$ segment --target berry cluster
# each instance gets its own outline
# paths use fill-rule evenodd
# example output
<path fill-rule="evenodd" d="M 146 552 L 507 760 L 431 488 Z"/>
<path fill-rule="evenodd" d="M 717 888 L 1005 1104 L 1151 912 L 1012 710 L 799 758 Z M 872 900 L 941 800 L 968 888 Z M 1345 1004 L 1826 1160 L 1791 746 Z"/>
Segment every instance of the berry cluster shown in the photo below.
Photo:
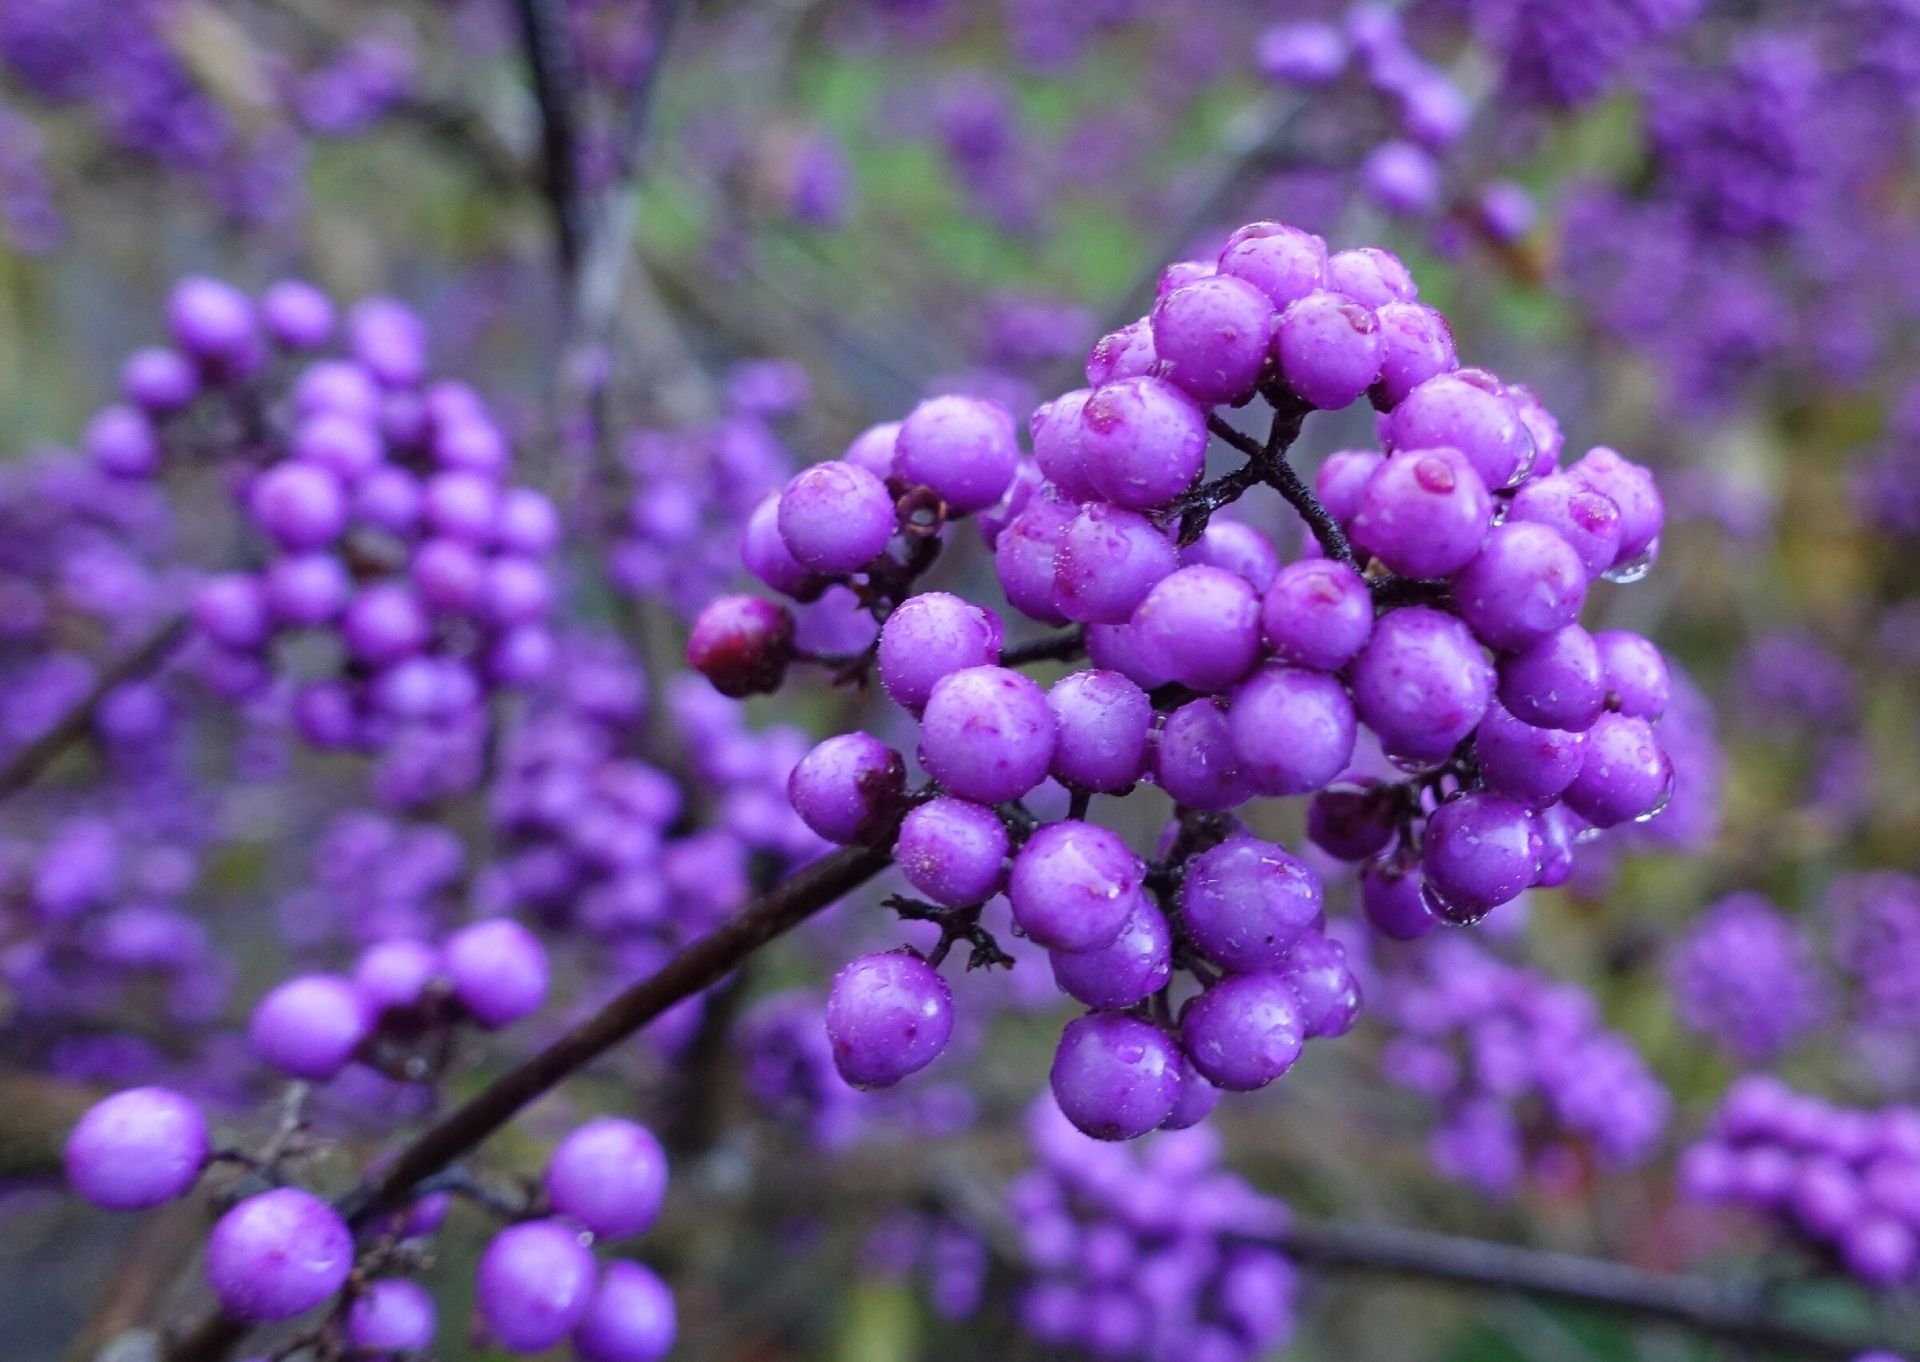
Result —
<path fill-rule="evenodd" d="M 1735 893 L 1704 912 L 1679 943 L 1670 962 L 1670 982 L 1681 1021 L 1746 1064 L 1775 1061 L 1829 1017 L 1832 1001 L 1810 943 L 1791 920 L 1758 893 Z"/>
<path fill-rule="evenodd" d="M 546 496 L 508 481 L 508 440 L 473 390 L 455 381 L 428 383 L 427 336 L 419 317 L 389 298 L 363 299 L 344 318 L 345 358 L 315 358 L 337 326 L 333 302 L 304 283 L 277 283 L 256 302 L 223 282 L 196 277 L 177 286 L 168 307 L 174 347 L 139 351 L 123 372 L 124 401 L 102 411 L 89 426 L 87 445 L 102 470 L 127 479 L 155 476 L 170 456 L 210 452 L 234 461 L 241 505 L 262 546 L 256 566 L 207 578 L 197 591 L 192 618 L 208 649 L 202 667 L 215 688 L 232 698 L 257 697 L 282 678 L 299 731 L 316 747 L 380 750 L 411 730 L 466 737 L 478 748 L 489 690 L 527 685 L 546 673 L 555 648 L 546 620 L 554 589 L 546 561 L 558 538 L 558 516 Z M 401 803 L 446 795 L 445 782 L 418 768 L 387 783 Z M 414 767 L 445 761 L 438 745 Z"/>
<path fill-rule="evenodd" d="M 1380 4 L 1362 3 L 1351 6 L 1338 23 L 1314 19 L 1284 22 L 1262 32 L 1254 55 L 1260 74 L 1282 85 L 1319 89 L 1349 76 L 1369 93 L 1387 115 L 1393 135 L 1382 139 L 1359 163 L 1359 183 L 1370 199 L 1382 210 L 1400 216 L 1422 217 L 1440 207 L 1442 172 L 1439 157 L 1458 142 L 1471 123 L 1472 107 L 1456 83 L 1413 49 L 1396 10 Z M 1493 210 L 1482 215 L 1502 240 L 1522 235 L 1532 223 L 1532 200 L 1516 185 L 1504 184 L 1488 196 Z"/>
<path fill-rule="evenodd" d="M 1382 977 L 1377 1004 L 1395 1033 L 1382 1054 L 1383 1070 L 1392 1081 L 1436 1103 L 1442 1121 L 1430 1143 L 1435 1167 L 1492 1195 L 1509 1195 L 1528 1179 L 1565 1187 L 1579 1176 L 1585 1149 L 1605 1168 L 1637 1164 L 1655 1151 L 1670 1114 L 1671 1098 L 1626 1037 L 1603 1028 L 1593 999 L 1581 990 L 1495 958 L 1464 939 L 1431 942 L 1413 966 Z"/>
<path fill-rule="evenodd" d="M 1283 1344 L 1292 1330 L 1296 1270 L 1279 1251 L 1253 1242 L 1284 1224 L 1287 1210 L 1222 1168 L 1219 1138 L 1206 1128 L 1163 1134 L 1128 1150 L 1098 1144 L 1074 1130 L 1044 1098 L 1028 1114 L 1028 1138 L 1035 1165 L 1009 1186 L 1006 1209 L 1018 1228 L 1024 1274 L 1019 1317 L 1024 1332 L 1046 1348 L 1081 1348 L 1094 1357 L 1152 1362 L 1249 1362 Z"/>
<path fill-rule="evenodd" d="M 1812 1251 L 1869 1286 L 1883 1288 L 1912 1283 L 1920 1263 L 1920 1110 L 1905 1106 L 1865 1109 L 1840 1107 L 1795 1091 L 1771 1076 L 1750 1076 L 1733 1085 L 1717 1112 L 1709 1134 L 1686 1152 L 1678 1172 L 1683 1193 L 1696 1200 L 1746 1207 L 1774 1219 Z"/>
<path fill-rule="evenodd" d="M 240 1163 L 267 1190 L 228 1189 L 228 1206 L 211 1231 L 205 1255 L 205 1277 L 227 1318 L 246 1323 L 286 1322 L 328 1305 L 325 1317 L 298 1336 L 299 1344 L 369 1356 L 425 1354 L 438 1329 L 432 1297 L 410 1276 L 429 1262 L 423 1246 L 446 1214 L 446 1189 L 429 1190 L 392 1222 L 364 1230 L 327 1201 L 285 1180 L 304 1149 L 293 1126 L 262 1157 L 213 1146 L 205 1119 L 193 1102 L 166 1088 L 123 1090 L 92 1108 L 72 1131 L 65 1150 L 67 1175 L 77 1193 L 102 1209 L 143 1210 L 185 1196 L 216 1163 Z M 457 1178 L 448 1187 L 511 1222 L 494 1235 L 476 1267 L 476 1310 L 486 1337 L 513 1354 L 543 1353 L 566 1340 L 581 1362 L 656 1362 L 670 1351 L 677 1327 L 672 1293 L 652 1270 L 627 1258 L 598 1262 L 592 1246 L 644 1234 L 659 1216 L 668 1182 L 665 1152 L 645 1126 L 606 1116 L 575 1128 L 551 1151 L 537 1188 L 513 1199 Z"/>
<path fill-rule="evenodd" d="M 138 646 L 177 602 L 184 588 L 179 573 L 165 566 L 175 527 L 164 500 L 155 489 L 104 475 L 74 451 L 43 450 L 0 467 L 0 674 L 10 700 L 0 720 L 0 748 L 10 752 L 37 738 L 91 689 L 98 679 L 97 647 L 119 655 Z M 94 715 L 93 733 L 110 757 L 148 758 L 172 731 L 171 707 L 153 682 L 133 679 L 112 692 Z"/>
<path fill-rule="evenodd" d="M 1117 1139 L 1200 1118 L 1217 1088 L 1254 1090 L 1286 1072 L 1304 1040 L 1350 1027 L 1359 999 L 1340 947 L 1323 936 L 1319 879 L 1280 846 L 1247 836 L 1226 813 L 1257 797 L 1313 794 L 1309 835 L 1337 858 L 1364 862 L 1367 917 L 1388 936 L 1414 937 L 1438 921 L 1473 922 L 1535 884 L 1559 884 L 1570 872 L 1576 835 L 1657 814 L 1671 789 L 1671 766 L 1653 733 L 1671 689 L 1661 654 L 1637 634 L 1589 634 L 1576 622 L 1593 579 L 1636 580 L 1656 553 L 1662 505 L 1647 471 L 1602 448 L 1560 472 L 1560 431 L 1528 391 L 1457 364 L 1445 318 L 1420 302 L 1402 263 L 1379 249 L 1329 253 L 1320 238 L 1275 222 L 1237 230 L 1217 261 L 1172 266 L 1151 315 L 1098 342 L 1087 363 L 1090 384 L 1040 408 L 1027 461 L 1006 411 L 983 399 L 937 397 L 796 476 L 749 519 L 743 557 L 762 582 L 801 602 L 846 586 L 883 626 L 873 646 L 851 657 L 824 657 L 799 646 L 787 607 L 751 596 L 719 598 L 695 622 L 687 657 L 726 695 L 773 691 L 795 663 L 820 663 L 855 681 L 875 671 L 886 694 L 919 722 L 918 759 L 931 783 L 909 795 L 905 758 L 870 733 L 830 737 L 795 767 L 789 793 L 808 826 L 835 843 L 884 841 L 918 898 L 895 906 L 943 925 L 934 953 L 864 956 L 835 980 L 827 1020 L 843 1074 L 861 1087 L 892 1084 L 937 1057 L 952 1029 L 951 998 L 935 967 L 963 939 L 976 965 L 1002 956 L 979 922 L 985 901 L 1004 891 L 1018 931 L 1049 950 L 1061 989 L 1097 1010 L 1066 1028 L 1052 1072 L 1059 1104 L 1084 1130 Z M 999 613 L 950 593 L 917 591 L 953 518 L 979 514 L 1008 603 L 1033 620 L 1077 629 L 1010 649 Z M 1310 489 L 1285 456 L 1308 413 L 1372 400 L 1387 449 L 1330 456 Z M 1155 861 L 1086 815 L 1096 795 L 1123 795 L 1149 779 L 1181 808 Z M 1212 513 L 1263 484 L 1298 511 L 1318 549 L 1284 566 L 1267 536 Z M 1363 725 L 1407 778 L 1346 781 Z M 1261 397 L 1273 411 L 1267 439 L 1250 439 L 1213 409 Z M 1078 656 L 1096 664 L 1044 688 L 1008 663 Z M 1050 779 L 1070 794 L 1068 817 L 1043 823 L 1020 802 Z M 1239 468 L 1203 482 L 1211 437 L 1246 456 Z M 1174 1014 L 1176 969 L 1202 985 Z"/>
<path fill-rule="evenodd" d="M 776 424 L 807 401 L 806 373 L 788 362 L 764 361 L 736 365 L 724 389 L 725 409 L 715 421 L 691 427 L 630 432 L 620 449 L 620 463 L 631 482 L 607 562 L 613 582 L 623 592 L 641 599 L 663 599 L 690 617 L 712 596 L 714 582 L 732 580 L 739 570 L 738 544 L 743 526 L 757 504 L 788 477 L 793 461 Z"/>
<path fill-rule="evenodd" d="M 1903 1095 L 1914 1093 L 1920 1070 L 1915 1061 L 1914 1040 L 1920 1029 L 1920 879 L 1903 872 L 1884 870 L 1844 877 L 1829 892 L 1833 915 L 1832 954 L 1851 987 L 1849 1010 L 1854 1023 L 1853 1040 L 1870 1072 L 1887 1088 Z"/>
<path fill-rule="evenodd" d="M 468 871 L 467 852 L 451 829 L 432 823 L 402 821 L 375 809 L 348 809 L 329 818 L 314 840 L 304 882 L 281 899 L 276 910 L 283 935 L 290 945 L 306 951 L 338 945 L 355 948 L 398 938 L 429 938 L 454 915 Z"/>
<path fill-rule="evenodd" d="M 804 734 L 787 726 L 749 729 L 740 710 L 691 677 L 678 677 L 654 697 L 631 656 L 612 639 L 588 635 L 562 637 L 561 665 L 538 691 L 502 744 L 489 804 L 493 857 L 476 878 L 476 904 L 484 913 L 528 912 L 553 929 L 572 929 L 595 941 L 595 966 L 609 978 L 634 979 L 658 967 L 669 953 L 715 926 L 769 878 L 817 854 L 823 844 L 796 816 L 784 796 L 788 775 L 805 750 Z M 686 766 L 671 772 L 634 754 L 661 750 L 648 730 L 649 711 L 657 705 L 675 737 Z M 700 1015 L 694 1006 L 649 1033 L 670 1050 Z"/>
<path fill-rule="evenodd" d="M 0 17 L 0 69 L 51 113 L 57 110 L 82 123 L 114 154 L 193 182 L 222 216 L 240 226 L 269 224 L 297 206 L 308 137 L 350 135 L 383 116 L 414 90 L 416 53 L 411 25 L 388 16 L 346 32 L 303 26 L 305 37 L 326 33 L 326 43 L 288 43 L 286 25 L 239 24 L 223 39 L 243 61 L 261 67 L 249 75 L 219 74 L 178 31 L 177 16 L 143 6 L 128 7 L 89 0 L 21 0 Z M 45 249 L 59 241 L 61 221 L 50 207 L 29 201 L 14 229 L 24 247 Z M 244 99 L 236 100 L 235 79 L 245 83 Z"/>
<path fill-rule="evenodd" d="M 33 1060 L 73 1079 L 114 1082 L 139 1081 L 164 1071 L 179 1040 L 219 1018 L 228 995 L 230 966 L 201 919 L 183 907 L 200 874 L 195 856 L 174 838 L 99 812 L 66 816 L 35 832 L 0 842 L 0 928 L 8 942 L 0 954 L 0 977 L 10 1001 L 8 1052 L 16 1062 Z"/>

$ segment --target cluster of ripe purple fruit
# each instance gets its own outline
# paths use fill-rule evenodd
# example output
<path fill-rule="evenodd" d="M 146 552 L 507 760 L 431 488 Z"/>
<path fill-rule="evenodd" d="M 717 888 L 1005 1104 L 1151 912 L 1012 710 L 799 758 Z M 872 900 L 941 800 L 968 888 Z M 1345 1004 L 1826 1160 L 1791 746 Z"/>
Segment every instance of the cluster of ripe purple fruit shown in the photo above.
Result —
<path fill-rule="evenodd" d="M 1655 815 L 1669 796 L 1673 770 L 1654 733 L 1670 688 L 1661 654 L 1638 635 L 1588 632 L 1577 622 L 1592 582 L 1643 576 L 1656 553 L 1663 506 L 1648 471 L 1602 447 L 1562 470 L 1559 427 L 1529 391 L 1457 363 L 1450 330 L 1394 255 L 1372 248 L 1329 253 L 1319 236 L 1269 221 L 1236 230 L 1217 259 L 1167 269 L 1152 314 L 1100 340 L 1087 361 L 1088 383 L 1033 414 L 1031 459 L 997 403 L 942 396 L 860 436 L 843 458 L 806 468 L 749 520 L 745 565 L 772 589 L 801 602 L 847 584 L 883 626 L 871 650 L 851 658 L 807 655 L 784 604 L 741 595 L 716 600 L 695 623 L 688 660 L 728 695 L 773 691 L 794 663 L 829 663 L 843 679 L 869 673 L 919 724 L 918 758 L 928 783 L 910 791 L 904 756 L 866 732 L 830 737 L 796 767 L 789 789 L 796 811 L 829 841 L 884 845 L 944 932 L 938 951 L 865 956 L 835 980 L 827 1019 L 843 1074 L 861 1086 L 893 1083 L 937 1056 L 951 1028 L 951 999 L 936 970 L 952 940 L 980 941 L 981 907 L 1004 892 L 1017 930 L 1049 950 L 1061 989 L 1094 1009 L 1065 1028 L 1052 1075 L 1062 1110 L 1087 1133 L 1120 1139 L 1199 1120 L 1220 1090 L 1254 1090 L 1285 1073 L 1307 1039 L 1346 1031 L 1360 1000 L 1341 948 L 1324 934 L 1319 880 L 1281 847 L 1249 836 L 1228 814 L 1255 798 L 1311 794 L 1310 837 L 1333 856 L 1365 864 L 1363 903 L 1374 927 L 1397 939 L 1479 918 L 1534 885 L 1564 881 L 1582 834 Z M 916 591 L 951 519 L 978 515 L 1008 604 L 1062 634 L 1008 649 L 999 613 L 954 595 Z M 1285 457 L 1306 416 L 1369 399 L 1385 449 L 1330 455 L 1310 487 Z M 1087 815 L 1093 797 L 1123 795 L 1145 780 L 1172 797 L 1178 816 L 1152 861 Z M 1280 493 L 1311 531 L 1306 555 L 1284 565 L 1265 534 L 1212 513 L 1263 484 Z M 1070 795 L 1068 818 L 1042 824 L 1021 801 L 1050 779 Z M 1260 398 L 1272 411 L 1265 438 L 1247 435 L 1220 412 Z M 1016 666 L 1085 655 L 1093 663 L 1044 688 Z M 1239 467 L 1204 481 L 1215 439 L 1245 456 Z M 1389 760 L 1355 765 L 1363 727 Z"/>
<path fill-rule="evenodd" d="M 64 1152 L 70 1180 L 78 1195 L 108 1210 L 148 1209 L 188 1194 L 216 1162 L 247 1162 L 254 1177 L 275 1185 L 235 1198 L 210 1230 L 204 1274 L 226 1317 L 258 1325 L 290 1320 L 328 1306 L 315 1338 L 344 1356 L 387 1357 L 423 1355 L 433 1347 L 438 1327 L 432 1296 L 410 1275 L 427 1263 L 422 1249 L 447 1215 L 448 1193 L 430 1190 L 388 1222 L 365 1225 L 309 1191 L 282 1181 L 291 1148 L 262 1161 L 214 1147 L 205 1118 L 193 1102 L 173 1090 L 150 1087 L 124 1090 L 98 1104 L 75 1126 Z M 594 1245 L 644 1234 L 659 1216 L 667 1185 L 666 1155 L 651 1131 L 630 1121 L 604 1116 L 581 1125 L 554 1147 L 536 1189 L 516 1209 L 481 1203 L 513 1221 L 493 1235 L 476 1268 L 476 1309 L 485 1337 L 512 1354 L 544 1353 L 566 1340 L 581 1362 L 659 1362 L 671 1349 L 678 1324 L 672 1292 L 650 1268 L 629 1259 L 597 1260 Z"/>
<path fill-rule="evenodd" d="M 247 698 L 283 683 L 299 730 L 316 747 L 378 749 L 408 725 L 470 723 L 496 687 L 522 687 L 546 673 L 556 648 L 548 623 L 553 587 L 547 560 L 559 537 L 557 511 L 544 493 L 511 483 L 508 438 L 473 389 L 456 381 L 430 381 L 425 325 L 412 310 L 391 299 L 366 298 L 339 317 L 329 297 L 297 280 L 278 283 L 256 300 L 220 280 L 193 277 L 176 286 L 168 307 L 172 345 L 141 349 L 122 368 L 122 400 L 96 414 L 85 442 L 98 467 L 115 477 L 146 480 L 187 456 L 216 457 L 228 466 L 259 547 L 245 567 L 206 578 L 192 608 L 208 677 L 224 694 Z M 345 354 L 321 355 L 339 331 Z"/>

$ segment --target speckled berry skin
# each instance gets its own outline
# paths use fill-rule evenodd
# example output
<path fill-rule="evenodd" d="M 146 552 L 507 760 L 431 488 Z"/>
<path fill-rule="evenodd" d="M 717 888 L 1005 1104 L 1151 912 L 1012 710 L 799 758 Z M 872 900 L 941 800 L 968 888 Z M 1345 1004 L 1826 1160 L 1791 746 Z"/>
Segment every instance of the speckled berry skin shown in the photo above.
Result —
<path fill-rule="evenodd" d="M 848 1083 L 861 1088 L 889 1087 L 934 1061 L 946 1046 L 953 1024 L 952 997 L 942 976 L 918 957 L 900 951 L 864 956 L 847 965 L 835 978 L 828 996 L 826 1024 L 836 1066 Z"/>

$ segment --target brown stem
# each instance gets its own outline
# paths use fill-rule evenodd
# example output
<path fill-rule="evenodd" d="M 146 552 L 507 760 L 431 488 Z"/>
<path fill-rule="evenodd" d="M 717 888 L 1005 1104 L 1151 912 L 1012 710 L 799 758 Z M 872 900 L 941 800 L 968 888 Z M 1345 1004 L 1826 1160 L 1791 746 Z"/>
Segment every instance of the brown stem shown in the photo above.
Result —
<path fill-rule="evenodd" d="M 540 118 L 542 187 L 554 222 L 557 251 L 563 275 L 571 281 L 579 265 L 585 232 L 583 203 L 578 181 L 575 66 L 565 6 L 553 0 L 514 0 L 522 44 Z"/>
<path fill-rule="evenodd" d="M 107 668 L 84 697 L 63 713 L 47 731 L 20 749 L 0 767 L 0 801 L 36 782 L 62 753 L 91 730 L 98 708 L 116 688 L 162 667 L 189 635 L 191 622 L 184 613 L 169 620 L 144 642 Z"/>
<path fill-rule="evenodd" d="M 1270 1239 L 1272 1243 L 1300 1263 L 1327 1269 L 1409 1277 L 1557 1301 L 1621 1315 L 1669 1323 L 1706 1335 L 1787 1353 L 1797 1359 L 1845 1359 L 1892 1346 L 1888 1341 L 1813 1328 L 1785 1318 L 1745 1294 L 1703 1278 L 1650 1271 L 1611 1261 L 1393 1226 L 1328 1221 L 1295 1223 Z"/>
<path fill-rule="evenodd" d="M 1778 1352 L 1799 1362 L 1836 1362 L 1876 1351 L 1910 1352 L 1914 1342 L 1811 1326 L 1788 1318 L 1763 1296 L 1702 1277 L 1652 1271 L 1602 1259 L 1390 1225 L 1327 1220 L 1294 1220 L 1277 1232 L 1245 1236 L 1243 1242 L 1271 1245 L 1299 1264 L 1328 1271 L 1394 1276 L 1557 1302 L 1624 1317 L 1669 1324 L 1703 1335 Z M 981 1236 L 997 1254 L 1018 1266 L 1021 1240 L 1000 1199 L 984 1181 L 950 1173 L 933 1177 L 935 1200 Z"/>
<path fill-rule="evenodd" d="M 1032 640 L 1003 650 L 1000 660 L 1000 666 L 1014 668 L 1048 660 L 1069 661 L 1082 656 L 1085 648 L 1085 631 L 1083 626 L 1076 626 L 1060 633 Z"/>

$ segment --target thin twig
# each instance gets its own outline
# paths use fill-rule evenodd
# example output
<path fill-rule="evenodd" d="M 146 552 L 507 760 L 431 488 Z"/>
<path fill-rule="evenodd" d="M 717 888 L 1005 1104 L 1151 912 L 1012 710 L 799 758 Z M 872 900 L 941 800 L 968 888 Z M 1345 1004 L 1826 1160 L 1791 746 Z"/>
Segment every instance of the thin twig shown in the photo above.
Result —
<path fill-rule="evenodd" d="M 20 749 L 0 767 L 0 799 L 4 799 L 33 784 L 68 747 L 90 733 L 97 711 L 114 689 L 153 672 L 165 663 L 189 635 L 190 620 L 184 613 L 169 620 L 141 644 L 102 672 L 91 689 L 64 713 L 43 734 Z"/>
<path fill-rule="evenodd" d="M 554 224 L 557 249 L 563 275 L 571 281 L 579 265 L 585 234 L 584 205 L 578 180 L 575 65 L 565 5 L 558 0 L 514 0 L 527 65 L 540 118 L 542 186 Z"/>
<path fill-rule="evenodd" d="M 1786 1318 L 1742 1293 L 1701 1277 L 1655 1272 L 1605 1260 L 1388 1225 L 1325 1221 L 1295 1223 L 1268 1240 L 1299 1262 L 1321 1268 L 1408 1277 L 1559 1301 L 1612 1313 L 1669 1323 L 1709 1336 L 1790 1352 L 1795 1359 L 1842 1359 L 1893 1346 L 1889 1340 L 1813 1328 Z"/>
<path fill-rule="evenodd" d="M 1085 626 L 1076 626 L 1059 633 L 1035 639 L 1004 649 L 1000 658 L 1000 665 L 1012 668 L 1049 660 L 1070 661 L 1079 658 L 1085 651 Z"/>
<path fill-rule="evenodd" d="M 1300 1264 L 1322 1270 L 1396 1276 L 1558 1302 L 1625 1317 L 1674 1325 L 1703 1335 L 1783 1352 L 1799 1362 L 1849 1359 L 1874 1351 L 1910 1352 L 1915 1342 L 1814 1327 L 1787 1318 L 1764 1298 L 1703 1277 L 1652 1271 L 1602 1259 L 1396 1226 L 1328 1220 L 1294 1220 L 1278 1231 L 1242 1236 L 1242 1242 L 1273 1246 Z M 981 1180 L 961 1176 L 950 1167 L 933 1178 L 932 1192 L 944 1208 L 981 1236 L 994 1252 L 1016 1266 L 1021 1265 L 1019 1228 L 1010 1222 L 1003 1202 Z"/>

